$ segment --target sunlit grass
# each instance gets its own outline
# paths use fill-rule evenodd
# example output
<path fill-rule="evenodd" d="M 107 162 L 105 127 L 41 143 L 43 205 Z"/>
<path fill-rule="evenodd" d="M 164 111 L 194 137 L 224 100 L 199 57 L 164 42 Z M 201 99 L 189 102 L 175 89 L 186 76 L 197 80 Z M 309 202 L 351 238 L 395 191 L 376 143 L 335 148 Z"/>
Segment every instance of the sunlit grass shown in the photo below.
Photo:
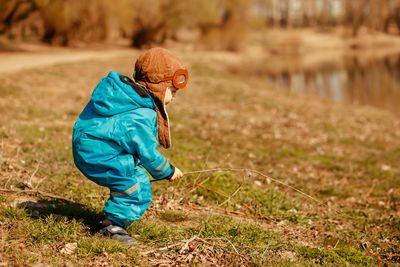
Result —
<path fill-rule="evenodd" d="M 322 205 L 264 177 L 231 171 L 185 175 L 182 180 L 171 183 L 164 181 L 152 183 L 153 203 L 149 212 L 128 230 L 140 243 L 140 248 L 128 250 L 117 243 L 95 234 L 103 217 L 102 208 L 109 195 L 107 189 L 97 186 L 84 177 L 74 166 L 71 150 L 71 137 L 73 124 L 88 100 L 94 85 L 112 66 L 125 73 L 132 72 L 125 59 L 62 65 L 27 72 L 19 81 L 16 73 L 0 79 L 0 86 L 8 87 L 12 79 L 18 94 L 9 91 L 0 97 L 0 136 L 2 140 L 0 186 L 15 189 L 28 189 L 28 181 L 40 189 L 84 204 L 84 206 L 39 196 L 30 196 L 0 193 L 0 230 L 5 244 L 0 250 L 0 254 L 17 266 L 41 262 L 62 265 L 67 262 L 91 265 L 107 257 L 107 261 L 117 265 L 140 264 L 155 255 L 140 256 L 140 252 L 155 249 L 197 236 L 231 252 L 236 253 L 230 242 L 243 255 L 260 266 L 290 266 L 296 263 L 311 266 L 316 264 L 365 266 L 372 264 L 371 258 L 358 248 L 359 240 L 368 240 L 374 253 L 392 253 L 399 249 L 399 222 L 396 214 L 399 204 L 400 173 L 397 164 L 399 157 L 399 133 L 394 130 L 393 123 L 398 117 L 369 110 L 326 104 L 317 100 L 288 95 L 267 87 L 263 81 L 225 73 L 220 74 L 215 68 L 224 64 L 212 58 L 205 60 L 199 55 L 183 55 L 184 60 L 192 64 L 193 80 L 191 86 L 179 93 L 176 100 L 168 109 L 170 115 L 173 147 L 169 150 L 159 149 L 175 165 L 185 172 L 216 168 L 246 168 L 255 169 L 303 191 L 327 204 Z M 77 242 L 77 250 L 71 255 L 59 253 L 65 244 Z M 368 117 L 368 124 L 355 123 L 354 117 Z M 238 257 L 233 254 L 225 254 L 227 262 Z M 164 253 L 177 253 L 179 246 Z M 205 243 L 196 243 L 197 247 L 205 249 Z M 87 70 L 86 75 L 79 75 L 83 67 Z M 397 258 L 386 257 L 388 261 L 395 262 Z M 13 258 L 10 251 L 18 251 Z M 28 249 L 17 249 L 21 245 Z"/>

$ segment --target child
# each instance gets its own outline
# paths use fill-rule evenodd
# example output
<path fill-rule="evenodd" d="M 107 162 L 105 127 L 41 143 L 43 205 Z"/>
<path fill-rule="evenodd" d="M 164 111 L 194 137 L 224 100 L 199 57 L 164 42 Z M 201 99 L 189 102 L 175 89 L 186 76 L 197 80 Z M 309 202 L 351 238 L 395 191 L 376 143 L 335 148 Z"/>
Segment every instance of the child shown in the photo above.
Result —
<path fill-rule="evenodd" d="M 165 106 L 172 101 L 175 96 L 176 91 L 185 87 L 188 80 L 188 74 L 180 60 L 168 50 L 160 48 L 153 48 L 141 55 L 137 60 L 135 66 L 134 80 L 113 71 L 103 78 L 94 90 L 91 99 L 75 123 L 73 133 L 73 153 L 75 165 L 84 175 L 97 184 L 110 188 L 110 197 L 104 206 L 105 218 L 101 223 L 103 228 L 99 232 L 114 239 L 128 243 L 134 243 L 135 239 L 129 236 L 124 228 L 141 217 L 151 203 L 151 193 L 150 180 L 144 169 L 155 179 L 167 179 L 171 181 L 177 180 L 183 176 L 182 172 L 177 168 L 171 165 L 163 155 L 155 149 L 158 144 L 156 138 L 157 134 L 159 143 L 167 149 L 171 144 L 170 138 L 169 121 Z"/>

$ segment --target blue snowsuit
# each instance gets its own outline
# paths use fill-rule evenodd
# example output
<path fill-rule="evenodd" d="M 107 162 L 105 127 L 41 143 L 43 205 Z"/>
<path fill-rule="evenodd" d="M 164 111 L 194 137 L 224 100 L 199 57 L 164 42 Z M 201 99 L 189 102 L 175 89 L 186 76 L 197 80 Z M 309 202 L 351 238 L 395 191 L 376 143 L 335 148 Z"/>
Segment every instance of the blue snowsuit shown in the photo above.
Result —
<path fill-rule="evenodd" d="M 75 123 L 73 131 L 73 153 L 75 165 L 84 175 L 97 184 L 110 188 L 110 197 L 105 204 L 104 210 L 106 218 L 121 226 L 128 225 L 141 217 L 151 203 L 151 190 L 149 177 L 144 169 L 146 169 L 154 179 L 168 179 L 173 176 L 175 169 L 157 149 L 158 143 L 156 139 L 157 133 L 157 113 L 154 101 L 144 88 L 137 84 L 127 77 L 115 72 L 111 71 L 108 76 L 104 77 L 94 90 L 91 99 Z"/>

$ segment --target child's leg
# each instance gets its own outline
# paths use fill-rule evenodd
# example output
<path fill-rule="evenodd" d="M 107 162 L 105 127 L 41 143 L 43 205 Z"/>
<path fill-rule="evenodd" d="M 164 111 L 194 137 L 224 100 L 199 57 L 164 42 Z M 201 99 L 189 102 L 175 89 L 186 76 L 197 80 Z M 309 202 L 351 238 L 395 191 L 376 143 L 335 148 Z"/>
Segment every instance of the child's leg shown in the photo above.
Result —
<path fill-rule="evenodd" d="M 129 225 L 134 221 L 140 218 L 150 205 L 152 196 L 149 178 L 145 171 L 141 167 L 137 167 L 137 169 L 131 183 L 120 187 L 116 186 L 110 189 L 110 197 L 106 203 L 103 211 L 106 213 L 106 218 L 121 226 Z"/>

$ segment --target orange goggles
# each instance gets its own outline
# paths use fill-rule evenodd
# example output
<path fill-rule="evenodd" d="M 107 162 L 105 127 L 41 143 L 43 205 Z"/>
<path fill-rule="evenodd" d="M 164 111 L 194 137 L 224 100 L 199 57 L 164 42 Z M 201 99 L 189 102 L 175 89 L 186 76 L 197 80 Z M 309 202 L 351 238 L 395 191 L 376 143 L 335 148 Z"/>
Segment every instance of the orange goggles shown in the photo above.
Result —
<path fill-rule="evenodd" d="M 187 70 L 183 69 L 179 69 L 181 70 L 176 71 L 174 75 L 166 77 L 161 80 L 151 81 L 147 79 L 148 81 L 149 82 L 154 83 L 158 83 L 166 81 L 172 80 L 173 86 L 177 89 L 181 89 L 185 87 L 186 87 L 188 80 L 188 74 Z"/>

